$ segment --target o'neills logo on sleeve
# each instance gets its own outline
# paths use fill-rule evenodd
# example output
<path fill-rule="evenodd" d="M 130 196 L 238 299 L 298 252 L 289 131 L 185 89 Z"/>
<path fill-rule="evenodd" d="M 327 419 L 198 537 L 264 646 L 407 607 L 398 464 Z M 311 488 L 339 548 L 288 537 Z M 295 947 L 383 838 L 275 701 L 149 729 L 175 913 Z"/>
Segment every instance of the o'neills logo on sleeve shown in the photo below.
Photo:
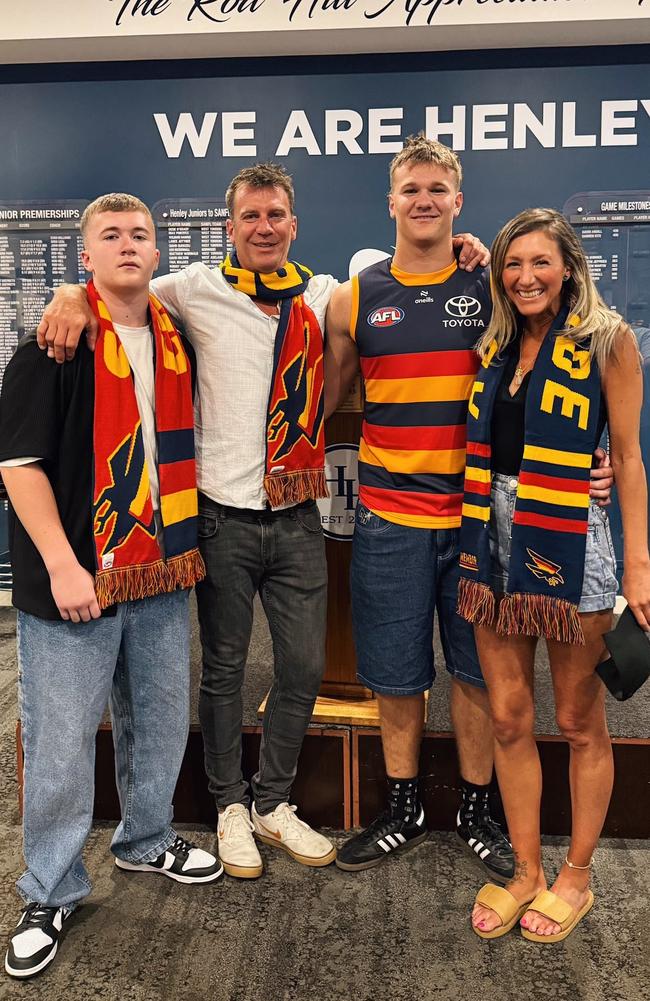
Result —
<path fill-rule="evenodd" d="M 405 313 L 403 309 L 397 306 L 389 306 L 373 309 L 368 315 L 367 320 L 368 324 L 377 327 L 386 327 L 391 326 L 400 322 L 404 319 Z"/>

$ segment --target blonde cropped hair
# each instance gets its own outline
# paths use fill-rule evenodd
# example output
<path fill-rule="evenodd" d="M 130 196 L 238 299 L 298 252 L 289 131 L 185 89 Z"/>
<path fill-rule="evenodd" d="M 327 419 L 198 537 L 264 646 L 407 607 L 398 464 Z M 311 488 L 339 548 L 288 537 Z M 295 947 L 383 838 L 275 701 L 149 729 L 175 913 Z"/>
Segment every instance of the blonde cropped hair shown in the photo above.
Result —
<path fill-rule="evenodd" d="M 392 190 L 395 170 L 408 163 L 425 164 L 435 164 L 447 169 L 455 175 L 457 190 L 460 190 L 462 179 L 462 169 L 459 157 L 452 149 L 434 140 L 427 138 L 423 132 L 406 138 L 403 149 L 391 160 L 389 169 L 391 190 Z"/>
<path fill-rule="evenodd" d="M 108 212 L 131 212 L 138 211 L 144 213 L 150 219 L 155 232 L 155 226 L 149 207 L 140 199 L 133 195 L 125 193 L 108 193 L 96 199 L 86 207 L 81 218 L 80 225 L 81 234 L 84 238 L 90 221 L 97 214 Z"/>
<path fill-rule="evenodd" d="M 617 332 L 625 327 L 620 315 L 606 305 L 597 290 L 590 273 L 584 251 L 573 229 L 561 213 L 553 209 L 537 208 L 523 211 L 504 225 L 495 238 L 491 250 L 491 277 L 493 310 L 491 320 L 476 349 L 483 358 L 494 341 L 500 351 L 515 338 L 518 327 L 518 312 L 504 290 L 503 273 L 508 250 L 513 241 L 532 232 L 541 231 L 556 243 L 569 276 L 562 286 L 562 302 L 579 321 L 576 326 L 568 327 L 562 332 L 577 343 L 590 339 L 590 351 L 602 369 L 611 354 Z"/>

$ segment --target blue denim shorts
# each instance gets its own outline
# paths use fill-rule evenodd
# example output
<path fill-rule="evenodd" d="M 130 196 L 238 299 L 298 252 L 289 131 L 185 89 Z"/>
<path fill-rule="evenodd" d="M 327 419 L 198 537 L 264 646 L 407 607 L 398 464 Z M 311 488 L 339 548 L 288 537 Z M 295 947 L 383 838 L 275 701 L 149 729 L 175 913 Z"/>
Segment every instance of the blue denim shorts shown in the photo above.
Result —
<path fill-rule="evenodd" d="M 484 684 L 477 656 L 472 626 L 456 613 L 459 570 L 459 530 L 412 528 L 386 521 L 362 505 L 357 504 L 351 571 L 352 616 L 359 680 L 376 693 L 394 695 L 413 695 L 429 689 L 435 676 L 433 650 L 433 623 L 436 610 L 447 671 L 458 680 L 480 687 Z"/>
<path fill-rule="evenodd" d="M 607 513 L 592 500 L 589 511 L 582 593 L 578 611 L 582 613 L 606 610 L 614 608 L 618 585 L 616 574 L 616 562 Z M 492 586 L 495 591 L 501 593 L 507 590 L 513 519 L 518 481 L 517 477 L 493 473 L 491 492 L 490 547 L 492 567 Z"/>

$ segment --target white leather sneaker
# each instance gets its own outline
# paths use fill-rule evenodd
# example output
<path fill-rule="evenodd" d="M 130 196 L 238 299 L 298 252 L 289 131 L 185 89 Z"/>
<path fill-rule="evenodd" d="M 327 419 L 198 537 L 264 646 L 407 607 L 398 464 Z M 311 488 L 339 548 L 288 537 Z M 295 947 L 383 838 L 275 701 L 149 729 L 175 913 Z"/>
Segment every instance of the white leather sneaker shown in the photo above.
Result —
<path fill-rule="evenodd" d="M 12 934 L 5 959 L 5 970 L 11 976 L 17 978 L 28 978 L 40 972 L 53 961 L 57 953 L 63 923 L 70 917 L 73 911 L 63 906 L 43 906 L 37 903 L 30 903 L 26 907 L 15 930 Z"/>
<path fill-rule="evenodd" d="M 220 858 L 226 873 L 236 878 L 250 879 L 259 877 L 263 871 L 262 860 L 253 837 L 253 828 L 248 811 L 243 804 L 237 803 L 228 806 L 224 811 L 219 813 L 217 833 Z"/>
<path fill-rule="evenodd" d="M 285 802 L 266 815 L 258 815 L 254 803 L 251 812 L 255 836 L 265 844 L 283 849 L 299 862 L 308 866 L 318 867 L 325 866 L 333 862 L 336 856 L 336 849 L 326 837 L 315 831 L 306 823 L 296 816 L 296 806 L 292 806 Z"/>
<path fill-rule="evenodd" d="M 213 882 L 223 875 L 223 867 L 219 860 L 209 853 L 189 842 L 177 834 L 174 843 L 152 862 L 134 863 L 115 857 L 115 866 L 127 871 L 160 873 L 178 882 L 188 884 Z"/>

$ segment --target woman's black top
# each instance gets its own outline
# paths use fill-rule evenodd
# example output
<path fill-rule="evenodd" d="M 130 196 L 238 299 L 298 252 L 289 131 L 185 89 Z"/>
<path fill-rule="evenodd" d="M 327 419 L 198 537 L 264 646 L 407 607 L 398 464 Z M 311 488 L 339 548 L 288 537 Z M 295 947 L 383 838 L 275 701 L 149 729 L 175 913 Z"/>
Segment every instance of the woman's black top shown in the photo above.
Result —
<path fill-rule="evenodd" d="M 503 369 L 502 379 L 496 397 L 493 410 L 491 432 L 492 455 L 491 466 L 493 472 L 515 476 L 519 475 L 524 449 L 525 415 L 525 402 L 532 371 L 527 372 L 514 396 L 510 395 L 509 388 L 515 374 L 519 359 L 519 354 L 517 350 L 510 352 L 510 356 Z"/>

